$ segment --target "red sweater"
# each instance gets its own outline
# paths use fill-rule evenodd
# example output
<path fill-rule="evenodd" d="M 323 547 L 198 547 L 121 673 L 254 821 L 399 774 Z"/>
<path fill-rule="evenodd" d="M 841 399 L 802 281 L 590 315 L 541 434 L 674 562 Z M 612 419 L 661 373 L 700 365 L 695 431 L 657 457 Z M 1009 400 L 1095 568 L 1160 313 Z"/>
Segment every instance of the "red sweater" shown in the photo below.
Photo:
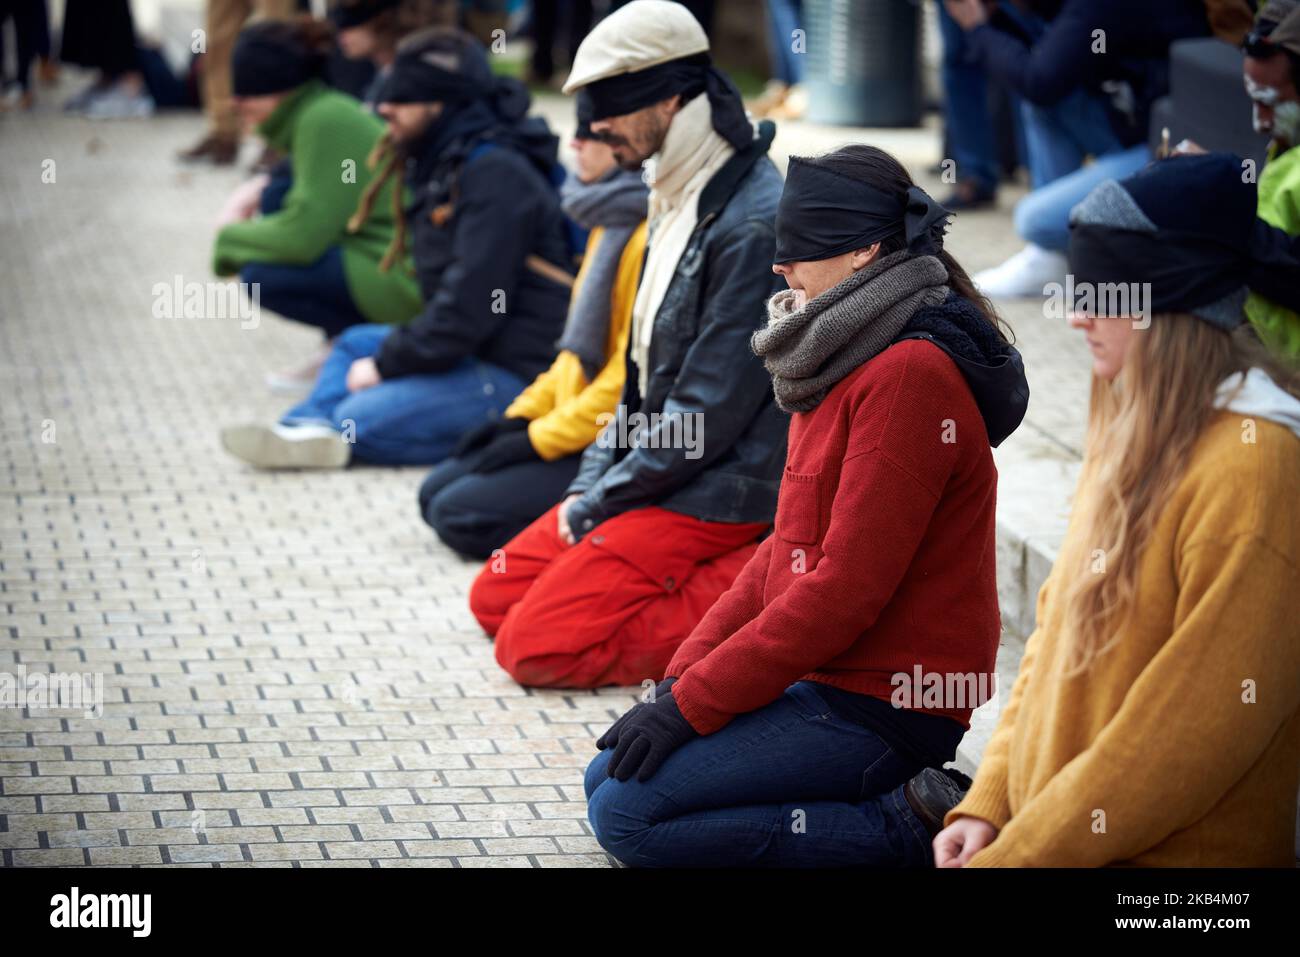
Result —
<path fill-rule="evenodd" d="M 671 692 L 684 716 L 699 734 L 713 733 L 735 717 L 775 701 L 789 684 L 804 678 L 890 701 L 898 673 L 991 675 L 1001 632 L 995 573 L 996 471 L 983 418 L 961 372 L 942 350 L 925 340 L 908 340 L 890 347 L 839 382 L 813 411 L 793 415 L 773 532 L 678 650 L 665 674 L 679 678 Z M 917 699 L 915 709 L 950 716 L 969 728 L 970 707 L 922 707 Z"/>

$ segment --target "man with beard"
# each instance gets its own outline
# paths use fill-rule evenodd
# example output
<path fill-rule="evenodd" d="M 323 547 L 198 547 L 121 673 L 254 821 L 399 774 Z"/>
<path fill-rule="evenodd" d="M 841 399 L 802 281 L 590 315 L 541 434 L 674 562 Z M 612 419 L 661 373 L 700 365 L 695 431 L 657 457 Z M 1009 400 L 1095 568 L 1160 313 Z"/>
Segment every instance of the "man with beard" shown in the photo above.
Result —
<path fill-rule="evenodd" d="M 565 498 L 507 544 L 479 575 L 470 594 L 471 610 L 496 642 L 496 659 L 520 684 L 586 688 L 659 680 L 675 650 L 748 560 L 773 517 L 785 448 L 786 419 L 775 405 L 770 381 L 749 340 L 765 322 L 765 303 L 780 282 L 771 272 L 781 177 L 767 154 L 776 127 L 749 121 L 735 86 L 710 63 L 706 32 L 684 6 L 664 0 L 634 0 L 606 18 L 583 40 L 564 91 L 583 90 L 593 103 L 591 129 L 608 143 L 621 167 L 638 170 L 651 157 L 648 250 L 632 313 L 624 389 L 617 414 L 586 452 Z M 692 423 L 703 427 L 700 445 L 679 440 Z M 630 421 L 651 422 L 649 428 L 627 429 Z"/>

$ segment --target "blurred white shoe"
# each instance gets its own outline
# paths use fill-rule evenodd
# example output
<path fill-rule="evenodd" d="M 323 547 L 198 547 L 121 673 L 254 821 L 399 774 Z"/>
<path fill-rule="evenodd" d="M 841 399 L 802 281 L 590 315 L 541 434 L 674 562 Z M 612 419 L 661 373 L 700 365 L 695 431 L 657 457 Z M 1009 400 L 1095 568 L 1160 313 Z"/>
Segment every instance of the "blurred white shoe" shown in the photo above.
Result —
<path fill-rule="evenodd" d="M 258 468 L 265 469 L 337 469 L 345 467 L 350 462 L 351 446 L 341 433 L 327 426 L 310 424 L 298 425 L 273 425 L 250 424 L 225 428 L 220 435 L 223 447 L 232 455 Z"/>
<path fill-rule="evenodd" d="M 970 278 L 981 293 L 991 298 L 1030 298 L 1044 295 L 1044 287 L 1050 283 L 1064 283 L 1068 268 L 1068 261 L 1065 255 L 1031 243 L 998 266 L 977 273 Z"/>
<path fill-rule="evenodd" d="M 155 102 L 147 93 L 129 91 L 118 86 L 109 91 L 93 97 L 84 108 L 84 115 L 89 118 L 99 120 L 128 119 L 142 118 L 150 116 L 155 112 Z"/>

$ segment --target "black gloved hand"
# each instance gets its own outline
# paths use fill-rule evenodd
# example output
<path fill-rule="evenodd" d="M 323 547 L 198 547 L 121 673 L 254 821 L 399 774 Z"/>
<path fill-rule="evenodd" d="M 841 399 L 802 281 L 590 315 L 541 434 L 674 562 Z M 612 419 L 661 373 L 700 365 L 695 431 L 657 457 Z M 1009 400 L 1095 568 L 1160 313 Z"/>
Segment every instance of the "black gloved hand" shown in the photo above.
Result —
<path fill-rule="evenodd" d="M 644 782 L 650 778 L 674 750 L 698 735 L 682 715 L 671 693 L 658 698 L 653 704 L 642 704 L 627 715 L 618 735 L 618 744 L 609 763 L 609 775 L 621 781 L 628 781 L 635 773 L 639 782 Z"/>
<path fill-rule="evenodd" d="M 541 459 L 532 445 L 527 431 L 516 431 L 498 432 L 482 449 L 477 452 L 472 464 L 475 472 L 480 474 L 492 472 L 517 463 L 527 461 L 540 461 Z"/>
<path fill-rule="evenodd" d="M 621 730 L 631 715 L 651 703 L 668 694 L 672 686 L 678 679 L 674 677 L 669 677 L 659 682 L 650 701 L 640 701 L 616 720 L 596 741 L 598 751 L 617 746 Z"/>
<path fill-rule="evenodd" d="M 524 418 L 512 417 L 508 418 L 488 420 L 464 433 L 452 451 L 451 457 L 456 458 L 461 457 L 469 452 L 486 445 L 498 434 L 523 430 L 527 428 L 529 420 Z"/>

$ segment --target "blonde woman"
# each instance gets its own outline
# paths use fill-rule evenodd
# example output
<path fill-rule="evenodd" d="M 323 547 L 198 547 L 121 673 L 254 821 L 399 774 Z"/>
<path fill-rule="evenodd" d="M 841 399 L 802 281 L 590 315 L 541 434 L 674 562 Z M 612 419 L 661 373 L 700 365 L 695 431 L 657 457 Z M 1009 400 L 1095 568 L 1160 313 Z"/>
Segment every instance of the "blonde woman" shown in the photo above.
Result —
<path fill-rule="evenodd" d="M 1293 866 L 1297 780 L 1300 773 L 1300 618 L 1293 609 L 1300 578 L 1300 405 L 1244 325 L 1242 307 L 1252 275 L 1250 249 L 1257 227 L 1255 185 L 1243 182 L 1237 157 L 1213 154 L 1169 159 L 1119 182 L 1106 181 L 1072 212 L 1071 267 L 1081 291 L 1120 281 L 1149 296 L 1144 319 L 1082 315 L 1072 320 L 1092 348 L 1094 377 L 1084 464 L 1066 541 L 1038 600 L 1038 618 L 1011 695 L 971 788 L 933 842 L 938 866 Z"/>

